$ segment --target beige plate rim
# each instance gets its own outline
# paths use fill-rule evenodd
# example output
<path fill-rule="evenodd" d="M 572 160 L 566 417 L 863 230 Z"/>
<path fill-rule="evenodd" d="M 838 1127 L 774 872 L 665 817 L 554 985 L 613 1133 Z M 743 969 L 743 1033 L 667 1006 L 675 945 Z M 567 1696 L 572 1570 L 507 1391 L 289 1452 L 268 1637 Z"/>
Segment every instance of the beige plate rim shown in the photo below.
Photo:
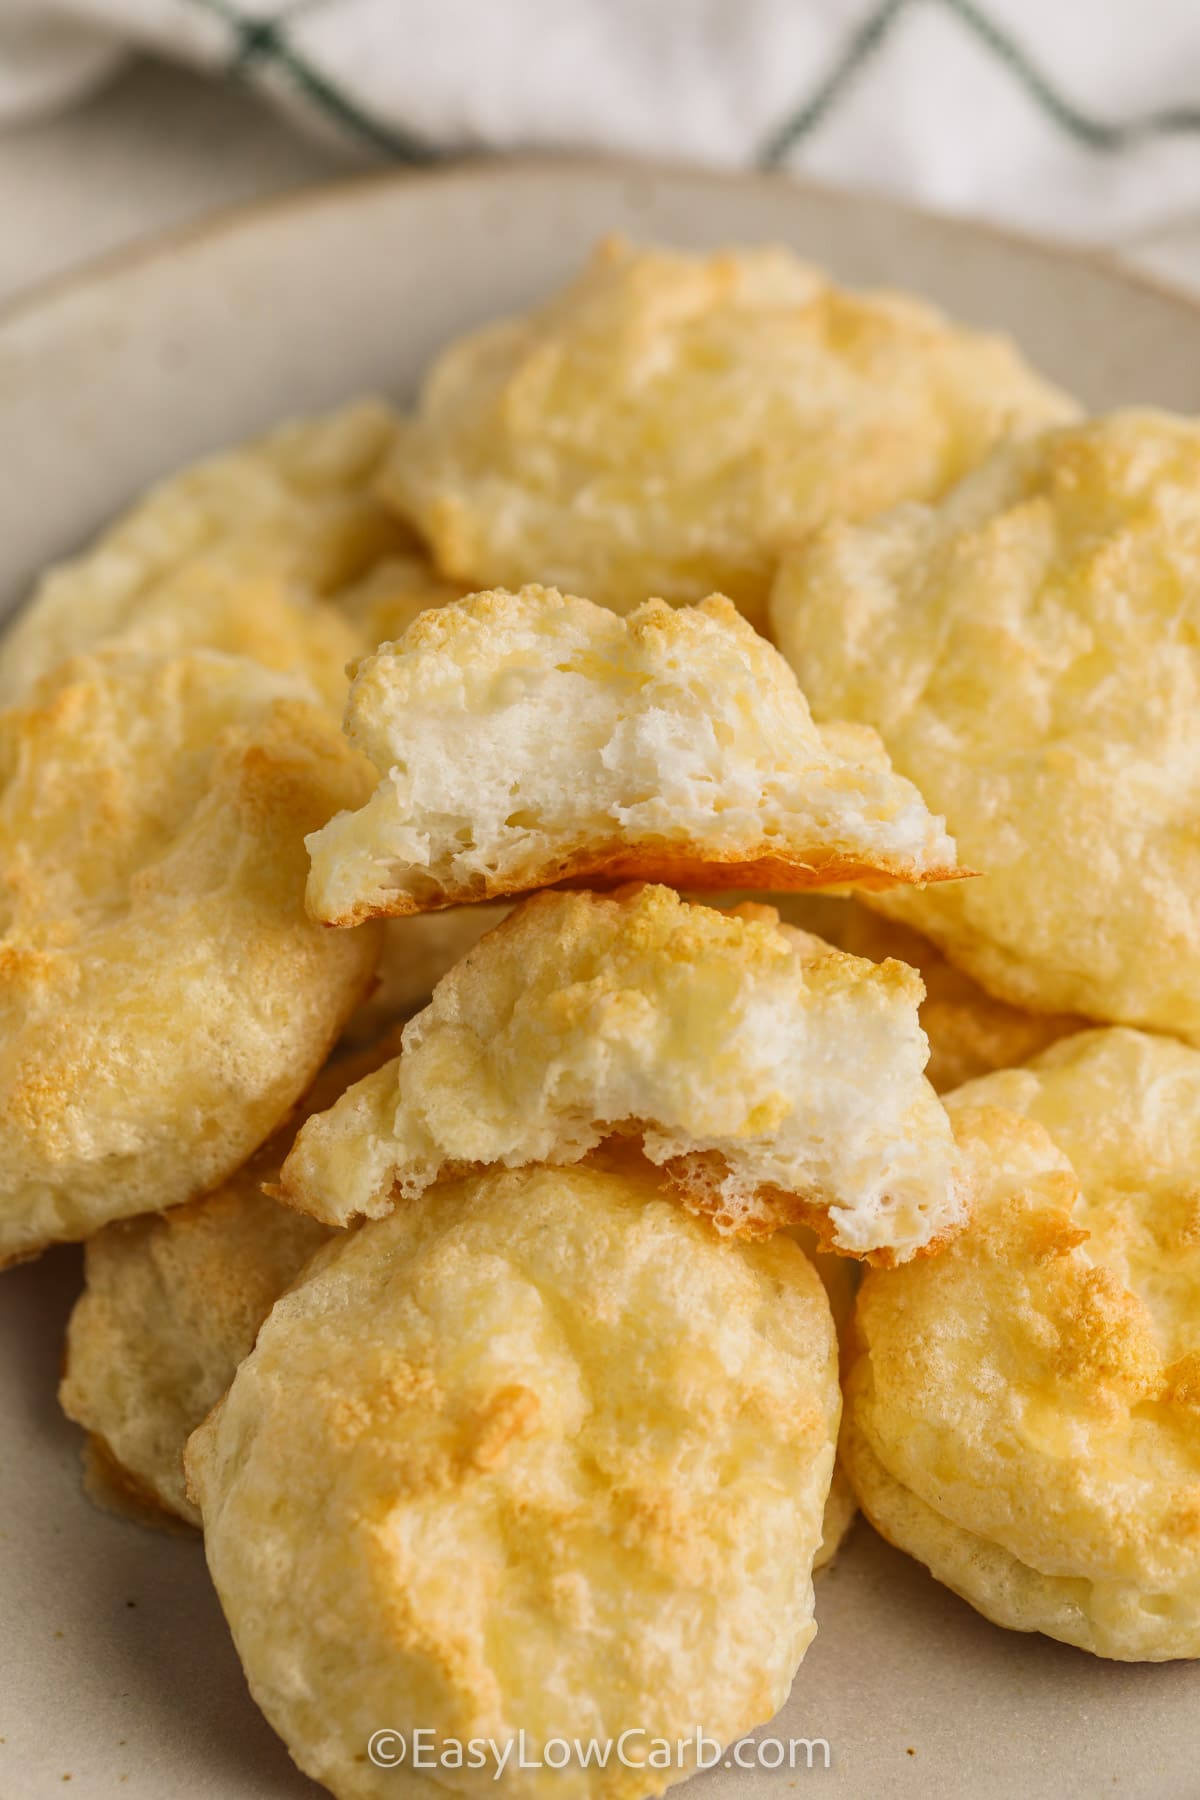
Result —
<path fill-rule="evenodd" d="M 208 243 L 240 229 L 287 215 L 336 208 L 368 191 L 419 184 L 476 185 L 482 181 L 533 175 L 556 181 L 564 176 L 605 174 L 662 178 L 703 188 L 775 185 L 812 198 L 865 201 L 885 207 L 898 216 L 950 228 L 959 234 L 1019 250 L 1058 266 L 1066 262 L 1110 276 L 1160 299 L 1180 304 L 1200 316 L 1200 293 L 1179 282 L 1135 266 L 1114 250 L 1083 245 L 1059 245 L 1043 234 L 913 203 L 867 186 L 848 188 L 779 170 L 707 169 L 680 159 L 546 153 L 463 158 L 420 167 L 394 166 L 362 170 L 293 191 L 224 205 L 190 222 L 145 234 L 17 290 L 0 303 L 0 331 L 66 296 L 131 272 L 184 249 Z"/>

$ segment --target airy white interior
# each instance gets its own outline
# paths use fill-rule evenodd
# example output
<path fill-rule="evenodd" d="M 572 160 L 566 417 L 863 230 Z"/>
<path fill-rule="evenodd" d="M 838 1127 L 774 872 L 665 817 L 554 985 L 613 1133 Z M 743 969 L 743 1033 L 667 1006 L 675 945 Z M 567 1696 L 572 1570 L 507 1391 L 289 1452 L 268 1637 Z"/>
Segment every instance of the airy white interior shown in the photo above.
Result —
<path fill-rule="evenodd" d="M 386 647 L 362 669 L 351 698 L 346 729 L 385 775 L 365 809 L 337 817 L 311 844 L 324 917 L 393 891 L 421 897 L 440 889 L 477 891 L 581 845 L 652 839 L 747 856 L 803 846 L 927 866 L 954 862 L 954 847 L 913 786 L 893 773 L 874 734 L 863 727 L 815 727 L 807 703 L 781 658 L 740 619 L 732 626 L 701 608 L 671 614 L 671 629 L 647 641 L 603 609 L 555 595 L 553 607 L 513 607 L 510 618 L 469 620 L 450 644 L 433 648 Z"/>
<path fill-rule="evenodd" d="M 455 1165 L 576 1162 L 618 1128 L 644 1131 L 645 1153 L 660 1166 L 683 1158 L 685 1185 L 704 1191 L 733 1230 L 764 1216 L 760 1188 L 771 1185 L 827 1210 L 835 1243 L 855 1255 L 890 1249 L 901 1261 L 961 1221 L 959 1164 L 947 1116 L 923 1073 L 929 1049 L 916 1015 L 922 988 L 916 975 L 842 956 L 803 933 L 787 930 L 792 956 L 738 984 L 697 964 L 672 964 L 664 979 L 590 993 L 584 966 L 546 1002 L 536 950 L 483 989 L 483 948 L 475 956 L 470 990 L 449 979 L 404 1030 L 402 1055 L 307 1126 L 292 1159 L 308 1197 L 332 1223 L 390 1212 L 397 1192 L 414 1196 Z M 714 1187 L 710 1152 L 721 1159 Z"/>

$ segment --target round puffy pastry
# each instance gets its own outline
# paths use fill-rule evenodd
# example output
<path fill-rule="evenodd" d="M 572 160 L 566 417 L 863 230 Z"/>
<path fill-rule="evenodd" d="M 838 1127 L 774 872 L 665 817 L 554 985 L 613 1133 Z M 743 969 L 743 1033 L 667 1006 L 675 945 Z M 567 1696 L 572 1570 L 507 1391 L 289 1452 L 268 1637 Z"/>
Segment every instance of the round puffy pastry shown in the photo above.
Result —
<path fill-rule="evenodd" d="M 774 896 L 782 920 L 809 931 L 853 955 L 880 962 L 890 958 L 909 964 L 920 976 L 926 992 L 920 1007 L 920 1021 L 931 1048 L 926 1073 L 936 1092 L 944 1093 L 994 1070 L 1019 1065 L 1060 1038 L 1085 1028 L 1091 1022 L 1075 1015 L 1033 1013 L 995 998 L 955 965 L 927 938 L 898 922 L 881 917 L 853 898 L 824 895 Z"/>
<path fill-rule="evenodd" d="M 65 1413 L 90 1433 L 90 1446 L 115 1491 L 198 1526 L 199 1514 L 186 1497 L 182 1459 L 185 1442 L 226 1390 L 270 1308 L 330 1234 L 328 1227 L 282 1206 L 261 1191 L 263 1180 L 275 1180 L 291 1139 L 280 1145 L 273 1140 L 214 1194 L 168 1211 L 110 1223 L 87 1242 L 86 1286 L 71 1315 L 59 1399 Z"/>
<path fill-rule="evenodd" d="M 330 600 L 403 539 L 403 532 L 373 493 L 373 482 L 394 435 L 395 417 L 379 402 L 362 402 L 327 417 L 287 425 L 268 437 L 185 469 L 155 488 L 81 556 L 50 570 L 0 644 L 0 702 L 9 703 L 26 692 L 35 679 L 69 656 L 101 645 L 160 655 L 204 647 L 252 657 L 270 667 L 305 677 L 339 711 L 345 700 L 345 663 L 380 640 L 362 635 L 372 622 L 366 612 L 346 618 Z"/>
<path fill-rule="evenodd" d="M 59 1399 L 65 1413 L 89 1432 L 91 1489 L 101 1477 L 110 1502 L 118 1497 L 199 1526 L 200 1515 L 186 1495 L 182 1458 L 187 1439 L 223 1395 L 272 1305 L 329 1237 L 330 1229 L 266 1196 L 262 1184 L 275 1182 L 300 1120 L 294 1116 L 213 1194 L 170 1210 L 112 1222 L 88 1240 L 85 1252 L 85 1288 L 70 1316 Z M 390 1042 L 328 1063 L 305 1098 L 302 1116 L 331 1105 L 349 1084 L 379 1065 L 390 1050 Z"/>
<path fill-rule="evenodd" d="M 989 1618 L 1012 1629 L 1040 1631 L 1105 1657 L 1154 1661 L 1200 1653 L 1200 1051 L 1168 1038 L 1112 1027 L 1062 1040 L 1021 1070 L 1000 1072 L 964 1086 L 948 1103 L 976 1183 L 975 1220 L 941 1256 L 903 1269 L 869 1272 L 860 1288 L 842 1448 L 864 1510 L 878 1528 Z"/>
<path fill-rule="evenodd" d="M 880 898 L 881 909 L 917 927 L 992 993 L 1019 1006 L 1196 1035 L 1200 1026 L 1200 425 L 1159 414 L 1125 411 L 1002 450 L 936 509 L 908 506 L 857 530 L 833 528 L 783 566 L 773 600 L 774 629 L 819 717 L 853 718 L 877 727 L 895 763 L 946 816 L 962 857 L 984 877 L 933 895 Z"/>
<path fill-rule="evenodd" d="M 812 1266 L 785 1233 L 752 1246 L 723 1239 L 662 1195 L 658 1175 L 635 1159 L 601 1168 L 490 1170 L 435 1187 L 389 1217 L 331 1243 L 271 1314 L 224 1400 L 189 1443 L 186 1466 L 203 1518 L 208 1562 L 254 1696 L 302 1768 L 346 1800 L 392 1794 L 397 1776 L 368 1762 L 367 1743 L 382 1723 L 406 1737 L 525 1739 L 531 1753 L 553 1736 L 617 1738 L 625 1729 L 676 1740 L 696 1731 L 726 1743 L 776 1712 L 813 1632 L 811 1570 L 830 1479 L 840 1405 L 832 1317 Z M 414 1770 L 410 1753 L 404 1791 L 429 1796 L 482 1791 L 639 1800 L 691 1772 L 609 1766 L 532 1770 Z"/>
<path fill-rule="evenodd" d="M 346 734 L 380 771 L 380 785 L 360 813 L 339 816 L 311 840 L 310 907 L 326 923 L 341 925 L 528 891 L 566 880 L 603 884 L 643 877 L 691 886 L 809 888 L 844 881 L 876 886 L 957 876 L 954 845 L 911 783 L 896 778 L 875 734 L 858 726 L 816 726 L 787 663 L 719 595 L 677 611 L 651 600 L 624 619 L 590 602 L 536 587 L 483 593 L 423 614 L 398 644 L 383 646 L 357 669 L 346 711 Z"/>
<path fill-rule="evenodd" d="M 425 384 L 417 416 L 402 424 L 383 490 L 428 541 L 443 573 L 473 584 L 542 581 L 587 594 L 622 613 L 651 593 L 677 603 L 724 591 L 754 621 L 761 620 L 779 552 L 831 517 L 862 518 L 906 498 L 938 495 L 1008 431 L 1073 417 L 1074 405 L 1028 369 L 1008 341 L 966 330 L 911 297 L 846 292 L 781 248 L 727 252 L 703 258 L 611 242 L 601 247 L 573 285 L 527 317 L 491 325 L 446 349 Z"/>
<path fill-rule="evenodd" d="M 718 909 L 687 904 L 666 887 L 634 887 L 614 895 L 543 893 L 524 901 L 439 982 L 429 1005 L 403 1028 L 401 1055 L 306 1123 L 282 1172 L 287 1201 L 332 1225 L 384 1214 L 440 1177 L 474 1164 L 572 1163 L 615 1133 L 640 1137 L 648 1159 L 666 1170 L 684 1201 L 730 1233 L 762 1235 L 800 1218 L 845 1253 L 890 1261 L 926 1249 L 959 1225 L 965 1207 L 947 1114 L 923 1075 L 928 1048 L 918 1022 L 920 978 L 898 962 L 874 965 L 779 924 L 771 908 Z"/>
<path fill-rule="evenodd" d="M 178 659 L 117 655 L 75 658 L 38 686 L 30 702 L 0 713 L 0 1262 L 28 1255 L 52 1241 L 86 1237 L 108 1220 L 186 1201 L 224 1181 L 275 1128 L 310 1082 L 371 979 L 379 948 L 376 932 L 330 933 L 304 912 L 304 832 L 363 793 L 363 770 L 329 716 L 286 679 L 243 659 L 195 651 Z"/>

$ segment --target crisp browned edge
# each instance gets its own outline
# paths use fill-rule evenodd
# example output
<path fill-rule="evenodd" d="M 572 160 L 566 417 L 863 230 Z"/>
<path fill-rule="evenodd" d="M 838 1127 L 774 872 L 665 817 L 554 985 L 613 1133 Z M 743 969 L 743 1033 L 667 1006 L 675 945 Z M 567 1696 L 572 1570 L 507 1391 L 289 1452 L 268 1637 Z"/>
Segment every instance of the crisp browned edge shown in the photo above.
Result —
<path fill-rule="evenodd" d="M 741 857 L 734 853 L 698 854 L 692 849 L 655 848 L 648 843 L 628 845 L 615 840 L 593 846 L 507 881 L 488 882 L 481 888 L 441 888 L 421 902 L 400 891 L 376 902 L 363 902 L 320 922 L 333 929 L 352 928 L 375 918 L 404 918 L 461 906 L 518 898 L 550 889 L 611 889 L 637 881 L 681 889 L 723 891 L 750 888 L 781 893 L 811 891 L 848 885 L 873 893 L 907 885 L 919 887 L 975 877 L 973 870 L 941 865 L 916 874 L 910 864 L 861 861 L 822 850 Z"/>

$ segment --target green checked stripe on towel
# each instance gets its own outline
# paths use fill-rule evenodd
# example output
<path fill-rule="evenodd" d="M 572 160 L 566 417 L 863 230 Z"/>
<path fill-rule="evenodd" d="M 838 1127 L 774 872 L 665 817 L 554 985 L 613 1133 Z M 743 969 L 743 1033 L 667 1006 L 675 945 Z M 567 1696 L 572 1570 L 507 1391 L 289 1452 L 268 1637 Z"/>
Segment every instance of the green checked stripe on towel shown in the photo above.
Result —
<path fill-rule="evenodd" d="M 80 70 L 106 70 L 141 47 L 238 81 L 356 151 L 413 165 L 463 153 L 570 150 L 735 168 L 787 168 L 830 182 L 1075 239 L 1122 243 L 1200 224 L 1200 0 L 38 0 L 7 19 L 0 0 L 0 123 L 80 90 Z"/>
<path fill-rule="evenodd" d="M 776 130 L 770 132 L 756 158 L 761 167 L 779 166 L 813 134 L 834 109 L 867 62 L 881 53 L 906 16 L 920 9 L 936 8 L 1005 68 L 1033 105 L 1078 143 L 1096 151 L 1115 151 L 1155 135 L 1200 132 L 1200 107 L 1170 107 L 1124 121 L 1097 119 L 1075 105 L 1046 75 L 1013 34 L 983 8 L 965 0 L 884 0 L 835 47 L 828 69 Z M 266 19 L 246 14 L 228 0 L 187 0 L 227 22 L 233 37 L 229 68 L 236 77 L 252 77 L 261 69 L 275 70 L 294 86 L 297 96 L 321 111 L 330 124 L 372 149 L 403 161 L 430 161 L 438 152 L 415 136 L 372 115 L 355 96 L 319 70 L 295 48 L 289 36 L 287 15 Z M 300 17 L 313 9 L 296 8 Z"/>
<path fill-rule="evenodd" d="M 427 163 L 434 159 L 438 153 L 415 137 L 372 116 L 352 95 L 320 72 L 291 46 L 284 19 L 260 19 L 244 14 L 225 0 L 186 0 L 191 4 L 225 21 L 234 37 L 228 72 L 236 78 L 253 78 L 260 68 L 278 72 L 293 87 L 296 97 L 310 104 L 332 125 L 366 148 L 406 163 Z"/>
<path fill-rule="evenodd" d="M 1082 145 L 1096 151 L 1115 151 L 1155 135 L 1200 132 L 1200 107 L 1168 108 L 1120 123 L 1098 119 L 1075 107 L 1028 56 L 1014 36 L 971 0 L 886 0 L 850 34 L 834 58 L 829 72 L 765 144 L 758 159 L 763 167 L 778 166 L 817 129 L 865 64 L 878 53 L 903 16 L 918 7 L 937 7 L 1002 64 L 1031 101 L 1047 118 Z"/>

